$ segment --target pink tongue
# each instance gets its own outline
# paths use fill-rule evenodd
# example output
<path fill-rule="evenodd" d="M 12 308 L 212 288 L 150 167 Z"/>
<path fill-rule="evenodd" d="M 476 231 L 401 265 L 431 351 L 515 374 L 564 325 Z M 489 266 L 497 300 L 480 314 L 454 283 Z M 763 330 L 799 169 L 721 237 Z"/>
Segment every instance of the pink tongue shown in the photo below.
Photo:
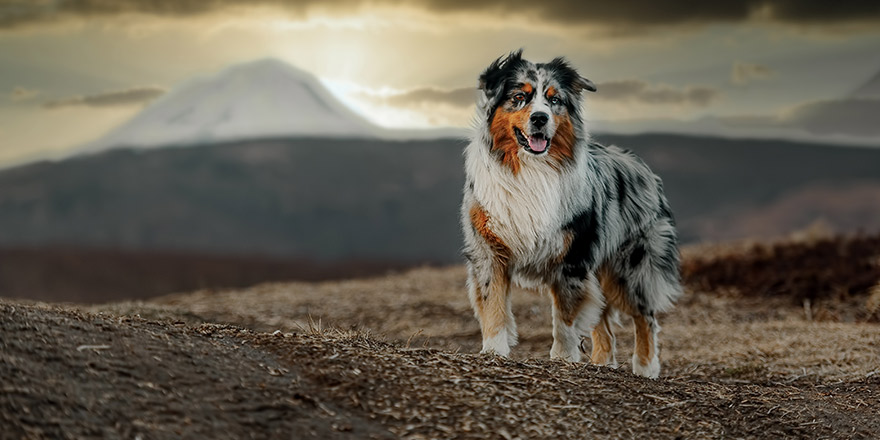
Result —
<path fill-rule="evenodd" d="M 537 152 L 541 152 L 545 150 L 547 145 L 547 140 L 542 138 L 538 138 L 531 135 L 528 139 L 529 146 L 531 150 Z"/>

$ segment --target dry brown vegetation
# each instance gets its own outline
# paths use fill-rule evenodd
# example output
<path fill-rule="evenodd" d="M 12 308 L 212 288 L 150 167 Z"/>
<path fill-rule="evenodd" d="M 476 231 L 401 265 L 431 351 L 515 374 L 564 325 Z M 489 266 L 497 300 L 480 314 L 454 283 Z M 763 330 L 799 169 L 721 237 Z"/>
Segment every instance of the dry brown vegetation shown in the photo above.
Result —
<path fill-rule="evenodd" d="M 16 248 L 0 248 L 0 291 L 4 297 L 46 301 L 61 301 L 83 303 L 100 303 L 121 299 L 145 299 L 172 292 L 189 291 L 218 286 L 230 288 L 251 286 L 268 280 L 277 281 L 327 281 L 377 275 L 414 266 L 408 262 L 376 259 L 349 259 L 326 261 L 316 261 L 303 258 L 274 257 L 254 255 L 229 256 L 177 251 L 148 251 L 71 247 L 20 247 Z"/>
<path fill-rule="evenodd" d="M 880 235 L 851 237 L 826 237 L 807 241 L 766 244 L 757 244 L 737 252 L 711 256 L 706 258 L 695 255 L 685 261 L 683 268 L 683 275 L 687 284 L 696 291 L 716 291 L 724 289 L 731 289 L 742 295 L 758 297 L 782 297 L 790 299 L 793 304 L 808 304 L 825 301 L 830 307 L 840 302 L 865 302 L 864 298 L 880 279 Z M 877 316 L 871 306 L 865 308 L 848 317 L 832 315 L 825 319 L 866 320 L 876 320 Z"/>
<path fill-rule="evenodd" d="M 77 310 L 69 307 L 0 302 L 0 373 L 5 379 L 0 397 L 0 431 L 27 438 L 110 436 L 156 438 L 181 436 L 343 438 L 585 438 L 768 438 L 875 438 L 880 429 L 880 328 L 877 324 L 878 237 L 865 237 L 728 248 L 725 252 L 688 249 L 686 263 L 687 294 L 673 311 L 661 317 L 661 378 L 653 381 L 630 375 L 631 331 L 627 322 L 618 331 L 620 369 L 550 361 L 549 299 L 529 292 L 515 291 L 514 310 L 522 337 L 510 360 L 478 355 L 480 332 L 465 296 L 463 268 L 422 269 L 380 278 L 317 283 L 276 283 L 235 290 L 207 290 L 164 297 L 149 301 L 108 304 Z"/>

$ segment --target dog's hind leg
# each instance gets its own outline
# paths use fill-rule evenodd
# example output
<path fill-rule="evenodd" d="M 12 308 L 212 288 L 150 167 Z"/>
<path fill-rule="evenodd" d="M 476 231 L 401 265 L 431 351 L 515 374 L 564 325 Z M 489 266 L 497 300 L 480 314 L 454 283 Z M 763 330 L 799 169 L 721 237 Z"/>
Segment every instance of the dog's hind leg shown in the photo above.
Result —
<path fill-rule="evenodd" d="M 593 330 L 591 334 L 592 346 L 592 352 L 590 360 L 593 364 L 617 367 L 616 352 L 616 340 L 612 326 L 616 319 L 617 311 L 610 305 L 606 305 L 599 322 Z"/>
<path fill-rule="evenodd" d="M 659 326 L 653 314 L 647 315 L 642 315 L 638 314 L 633 316 L 633 320 L 635 329 L 635 347 L 632 359 L 633 373 L 650 378 L 658 378 L 660 371 L 660 365 L 657 346 L 657 334 L 659 330 Z"/>
<path fill-rule="evenodd" d="M 632 238 L 622 246 L 617 258 L 613 260 L 611 266 L 605 266 L 603 281 L 603 289 L 608 284 L 609 288 L 605 289 L 606 298 L 620 309 L 630 314 L 633 318 L 635 330 L 635 348 L 632 360 L 634 374 L 655 378 L 659 376 L 660 366 L 658 355 L 657 334 L 660 328 L 654 314 L 668 309 L 681 294 L 679 267 L 679 256 L 674 229 L 669 219 L 661 219 L 642 234 Z"/>
<path fill-rule="evenodd" d="M 595 276 L 591 274 L 584 281 L 572 278 L 565 278 L 551 286 L 550 292 L 553 303 L 552 315 L 553 321 L 553 343 L 550 353 L 551 359 L 559 359 L 576 362 L 581 360 L 580 339 L 589 334 L 600 320 L 604 304 L 598 282 Z"/>

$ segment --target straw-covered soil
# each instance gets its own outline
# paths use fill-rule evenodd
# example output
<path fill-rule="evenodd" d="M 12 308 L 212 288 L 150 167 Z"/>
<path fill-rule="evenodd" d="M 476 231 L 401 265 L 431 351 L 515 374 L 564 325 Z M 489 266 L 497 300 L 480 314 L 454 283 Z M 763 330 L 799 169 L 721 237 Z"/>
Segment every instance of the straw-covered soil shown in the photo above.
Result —
<path fill-rule="evenodd" d="M 267 284 L 241 290 L 205 291 L 168 296 L 148 302 L 132 302 L 86 307 L 0 301 L 0 438 L 79 438 L 88 437 L 163 438 L 550 438 L 768 438 L 875 438 L 880 429 L 880 327 L 877 323 L 880 289 L 873 287 L 880 250 L 834 239 L 835 247 L 819 241 L 715 253 L 689 250 L 685 272 L 690 291 L 673 311 L 661 317 L 661 379 L 651 381 L 630 374 L 631 327 L 625 320 L 618 329 L 620 369 L 550 361 L 549 300 L 537 294 L 516 291 L 513 300 L 522 340 L 510 360 L 478 355 L 480 333 L 465 295 L 463 268 L 424 269 L 378 278 L 340 282 Z M 815 258 L 826 259 L 828 267 L 862 267 L 847 278 L 817 275 L 812 285 L 799 269 Z M 766 271 L 753 262 L 768 255 L 784 255 L 786 270 Z M 755 293 L 753 285 L 774 283 L 774 291 Z"/>

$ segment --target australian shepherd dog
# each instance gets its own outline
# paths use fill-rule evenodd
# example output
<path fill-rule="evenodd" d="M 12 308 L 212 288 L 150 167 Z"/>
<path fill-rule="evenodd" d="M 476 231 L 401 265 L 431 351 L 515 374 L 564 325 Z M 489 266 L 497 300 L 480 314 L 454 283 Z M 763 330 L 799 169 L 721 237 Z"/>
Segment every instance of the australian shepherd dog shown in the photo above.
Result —
<path fill-rule="evenodd" d="M 679 253 L 673 217 L 658 177 L 634 154 L 613 146 L 604 146 L 590 140 L 581 115 L 582 91 L 597 91 L 593 83 L 577 73 L 563 57 L 537 64 L 523 59 L 521 50 L 493 62 L 480 76 L 476 131 L 465 151 L 466 180 L 461 211 L 467 260 L 469 297 L 482 329 L 482 351 L 507 357 L 518 336 L 511 306 L 510 285 L 547 292 L 552 300 L 553 342 L 549 357 L 571 361 L 581 360 L 580 339 L 590 333 L 592 344 L 591 363 L 616 366 L 614 326 L 619 311 L 633 316 L 636 342 L 631 364 L 635 374 L 655 378 L 659 376 L 657 313 L 668 309 L 681 294 Z"/>

